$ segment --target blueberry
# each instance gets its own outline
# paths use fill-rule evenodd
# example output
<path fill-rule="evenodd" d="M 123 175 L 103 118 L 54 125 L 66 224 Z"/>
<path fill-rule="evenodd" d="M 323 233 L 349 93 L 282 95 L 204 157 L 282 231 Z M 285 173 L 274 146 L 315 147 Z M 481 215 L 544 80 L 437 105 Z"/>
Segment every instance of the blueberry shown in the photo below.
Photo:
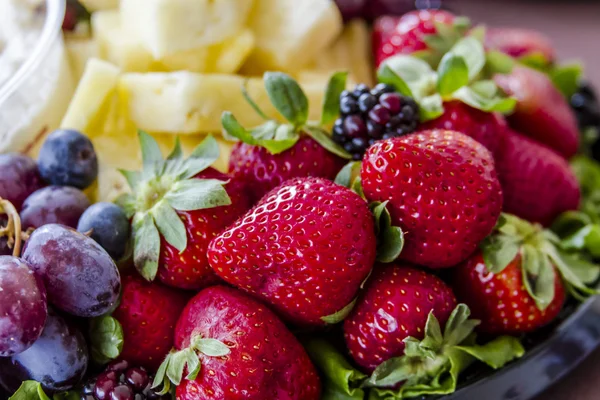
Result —
<path fill-rule="evenodd" d="M 130 225 L 127 217 L 121 208 L 114 204 L 110 203 L 96 203 L 88 208 L 79 219 L 77 230 L 83 233 L 91 231 L 91 238 L 101 245 L 111 256 L 113 259 L 118 260 L 123 257 L 130 234 Z"/>
<path fill-rule="evenodd" d="M 38 158 L 38 168 L 43 179 L 47 182 L 53 185 L 66 186 L 72 186 L 80 189 L 84 189 L 90 185 L 96 179 L 98 172 L 98 163 L 95 151 L 91 142 L 87 137 L 77 131 L 60 129 L 55 131 L 50 134 L 42 146 Z"/>

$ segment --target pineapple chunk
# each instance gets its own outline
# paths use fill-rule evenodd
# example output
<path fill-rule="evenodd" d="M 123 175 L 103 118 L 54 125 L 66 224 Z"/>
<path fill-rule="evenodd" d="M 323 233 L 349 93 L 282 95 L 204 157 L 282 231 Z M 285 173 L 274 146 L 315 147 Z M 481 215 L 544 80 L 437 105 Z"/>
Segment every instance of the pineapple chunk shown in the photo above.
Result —
<path fill-rule="evenodd" d="M 185 51 L 221 42 L 241 31 L 245 25 L 254 0 L 122 0 L 120 8 L 123 27 L 141 42 L 156 60 L 180 51 Z"/>
<path fill-rule="evenodd" d="M 365 21 L 359 20 L 353 20 L 346 25 L 342 34 L 333 44 L 315 59 L 308 69 L 330 73 L 338 71 L 348 71 L 353 81 L 366 84 L 370 86 L 374 85 L 374 78 L 375 74 L 371 60 L 372 55 L 371 50 L 371 37 L 369 29 Z"/>
<path fill-rule="evenodd" d="M 308 65 L 319 54 L 329 47 L 341 32 L 343 27 L 341 14 L 333 0 L 258 0 L 250 18 L 250 26 L 256 37 L 256 48 L 245 65 L 243 71 L 251 75 L 259 75 L 268 70 L 298 71 Z"/>
<path fill-rule="evenodd" d="M 79 0 L 82 4 L 87 10 L 91 12 L 99 10 L 115 9 L 119 7 L 119 0 Z"/>
<path fill-rule="evenodd" d="M 220 117 L 224 111 L 231 111 L 245 127 L 259 126 L 263 120 L 244 99 L 240 90 L 246 79 L 248 93 L 267 115 L 281 120 L 281 117 L 270 103 L 262 78 L 247 78 L 237 75 L 215 74 L 198 74 L 186 72 L 173 72 L 175 73 L 124 74 L 121 79 L 121 83 L 129 98 L 128 106 L 131 118 L 139 128 L 153 132 L 175 133 L 188 134 L 217 132 L 221 131 Z M 309 119 L 318 120 L 320 116 L 322 101 L 324 95 L 325 85 L 299 81 L 300 85 L 304 87 L 310 103 Z"/>
<path fill-rule="evenodd" d="M 77 81 L 82 77 L 86 64 L 89 59 L 98 57 L 98 47 L 96 41 L 93 39 L 71 38 L 65 38 L 65 43 L 73 76 Z"/>
<path fill-rule="evenodd" d="M 119 13 L 115 10 L 109 11 L 100 11 L 93 14 L 92 21 L 94 32 L 99 44 L 101 57 L 117 65 L 125 72 L 174 71 L 183 70 L 206 73 L 233 73 L 238 70 L 254 47 L 254 37 L 251 31 L 247 29 L 224 41 L 224 42 L 186 51 L 182 51 L 166 56 L 158 61 L 141 45 L 137 39 L 128 34 L 122 29 Z"/>

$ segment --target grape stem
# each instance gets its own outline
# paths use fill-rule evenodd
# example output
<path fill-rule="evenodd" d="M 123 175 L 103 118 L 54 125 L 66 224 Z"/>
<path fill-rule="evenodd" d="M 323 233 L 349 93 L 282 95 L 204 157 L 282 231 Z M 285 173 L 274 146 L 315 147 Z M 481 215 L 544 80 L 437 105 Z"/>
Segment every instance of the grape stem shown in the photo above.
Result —
<path fill-rule="evenodd" d="M 9 247 L 12 246 L 14 240 L 13 255 L 15 258 L 20 256 L 22 236 L 22 230 L 20 217 L 18 212 L 11 202 L 0 197 L 0 213 L 5 213 L 8 217 L 7 226 L 0 229 L 0 236 L 8 236 L 8 241 Z"/>

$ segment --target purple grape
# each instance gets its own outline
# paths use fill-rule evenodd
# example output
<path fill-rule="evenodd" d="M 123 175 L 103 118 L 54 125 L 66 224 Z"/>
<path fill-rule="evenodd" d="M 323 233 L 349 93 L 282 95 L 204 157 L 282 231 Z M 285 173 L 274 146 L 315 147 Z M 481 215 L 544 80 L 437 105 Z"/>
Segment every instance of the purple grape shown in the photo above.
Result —
<path fill-rule="evenodd" d="M 112 310 L 116 303 L 120 290 L 120 275 L 114 262 L 108 253 L 92 239 L 68 227 L 56 224 L 49 224 L 35 230 L 26 243 L 23 253 L 23 259 L 44 281 L 48 296 L 48 301 L 56 307 L 72 315 L 89 318 L 102 315 Z"/>
<path fill-rule="evenodd" d="M 78 329 L 71 325 L 63 318 L 49 309 L 47 320 L 41 336 L 29 349 L 17 355 L 0 359 L 0 385 L 11 393 L 17 390 L 21 382 L 25 380 L 34 380 L 40 382 L 45 390 L 50 392 L 69 390 L 79 383 L 86 371 L 88 363 L 88 349 L 83 335 Z"/>
<path fill-rule="evenodd" d="M 42 333 L 47 316 L 46 292 L 42 282 L 21 259 L 10 256 L 0 256 L 0 356 L 5 358 L 25 351 L 39 338 Z"/>
<path fill-rule="evenodd" d="M 80 217 L 86 209 L 90 206 L 90 202 L 83 192 L 73 187 L 59 186 L 48 186 L 33 193 L 25 200 L 20 214 L 23 230 L 32 227 L 37 228 L 43 225 L 54 223 L 76 228 Z"/>
<path fill-rule="evenodd" d="M 21 209 L 23 203 L 30 194 L 44 186 L 44 184 L 41 178 L 35 161 L 24 155 L 13 153 L 0 155 L 0 197 L 10 201 L 14 205 L 17 210 Z"/>

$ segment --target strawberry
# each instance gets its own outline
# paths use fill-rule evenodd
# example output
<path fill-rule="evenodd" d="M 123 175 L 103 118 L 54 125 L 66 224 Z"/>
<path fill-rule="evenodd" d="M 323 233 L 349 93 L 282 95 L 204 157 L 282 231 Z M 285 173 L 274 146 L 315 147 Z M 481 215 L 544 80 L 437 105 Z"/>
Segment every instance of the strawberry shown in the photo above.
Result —
<path fill-rule="evenodd" d="M 248 182 L 254 199 L 258 200 L 271 190 L 287 180 L 296 177 L 321 177 L 333 180 L 345 163 L 344 159 L 330 152 L 309 136 L 302 135 L 293 147 L 281 153 L 275 154 L 270 153 L 266 148 L 241 142 L 234 145 L 229 162 L 229 172 L 235 176 Z"/>
<path fill-rule="evenodd" d="M 517 58 L 525 56 L 541 56 L 546 64 L 551 64 L 556 58 L 555 50 L 549 38 L 539 32 L 532 30 L 520 28 L 495 27 L 497 28 L 487 28 L 485 38 L 485 44 L 488 49 L 492 49 L 500 51 L 512 57 Z"/>
<path fill-rule="evenodd" d="M 376 256 L 376 241 L 373 218 L 366 203 L 355 192 L 322 178 L 297 178 L 286 182 L 269 193 L 257 206 L 211 242 L 208 251 L 209 262 L 219 277 L 231 284 L 267 302 L 286 320 L 297 325 L 319 326 L 338 321 L 344 317 L 360 286 L 371 270 Z"/>
<path fill-rule="evenodd" d="M 451 130 L 462 133 L 474 139 L 483 145 L 491 152 L 495 155 L 501 146 L 502 140 L 502 136 L 506 128 L 506 122 L 499 114 L 487 112 L 479 110 L 457 100 L 444 103 L 444 111 L 443 115 L 420 126 L 422 130 L 438 129 Z"/>
<path fill-rule="evenodd" d="M 579 133 L 576 118 L 567 101 L 546 74 L 526 67 L 519 66 L 514 68 L 511 74 L 500 74 L 495 76 L 495 81 L 504 91 L 518 100 L 515 112 L 508 118 L 510 126 L 517 130 L 550 147 L 566 158 L 570 158 L 577 152 L 579 145 Z"/>
<path fill-rule="evenodd" d="M 409 262 L 433 268 L 442 268 L 454 266 L 466 259 L 492 230 L 502 210 L 502 194 L 491 153 L 480 144 L 469 137 L 455 131 L 433 130 L 420 132 L 399 138 L 381 141 L 372 146 L 366 153 L 361 170 L 361 177 L 364 194 L 369 201 L 388 201 L 387 207 L 391 215 L 393 225 L 400 226 L 405 233 L 405 246 L 399 257 Z"/>
<path fill-rule="evenodd" d="M 433 312 L 439 322 L 443 326 L 457 305 L 453 290 L 436 276 L 406 265 L 380 266 L 376 267 L 355 307 L 344 323 L 344 335 L 350 354 L 357 363 L 366 370 L 371 372 L 384 361 L 403 354 L 405 347 L 404 339 L 408 337 L 424 338 L 424 330 L 429 313 Z"/>
<path fill-rule="evenodd" d="M 298 83 L 284 73 L 265 73 L 264 78 L 265 88 L 272 104 L 289 123 L 285 125 L 269 119 L 245 91 L 244 95 L 251 105 L 267 122 L 256 128 L 248 130 L 241 126 L 231 113 L 225 112 L 222 117 L 222 123 L 225 130 L 229 135 L 241 141 L 233 147 L 229 165 L 229 172 L 246 182 L 256 202 L 272 189 L 289 179 L 297 177 L 320 177 L 333 180 L 348 159 L 353 158 L 343 148 L 333 141 L 328 133 L 318 125 L 308 121 L 308 99 Z M 323 107 L 323 115 L 320 125 L 327 125 L 335 120 L 339 112 L 339 97 L 346 85 L 346 73 L 334 74 L 329 83 Z"/>
<path fill-rule="evenodd" d="M 119 305 L 112 315 L 121 324 L 123 331 L 123 347 L 120 357 L 135 365 L 139 365 L 155 372 L 174 344 L 174 331 L 177 320 L 188 300 L 188 296 L 184 293 L 161 285 L 157 283 L 150 283 L 138 276 L 130 275 L 124 277 L 122 281 L 122 297 Z"/>
<path fill-rule="evenodd" d="M 181 382 L 181 376 L 175 377 L 177 400 L 211 399 L 228 400 L 263 400 L 267 399 L 316 400 L 320 399 L 320 378 L 302 346 L 274 313 L 262 304 L 235 289 L 223 286 L 215 286 L 203 290 L 190 301 L 179 318 L 175 332 L 176 352 L 172 352 L 163 365 L 163 369 L 156 374 L 155 386 L 165 379 L 165 370 L 180 368 L 179 376 L 186 364 L 188 375 Z M 167 372 L 169 378 L 173 379 L 172 373 Z"/>
<path fill-rule="evenodd" d="M 578 298 L 593 295 L 596 291 L 586 287 L 597 279 L 600 273 L 599 267 L 563 250 L 559 240 L 552 232 L 544 230 L 538 225 L 531 224 L 512 215 L 506 214 L 501 219 L 494 233 L 482 243 L 481 250 L 452 271 L 453 287 L 460 301 L 464 301 L 471 309 L 474 316 L 482 321 L 479 330 L 491 334 L 518 334 L 534 331 L 554 320 L 558 315 L 565 300 L 565 289 Z"/>
<path fill-rule="evenodd" d="M 186 227 L 188 239 L 188 244 L 185 250 L 181 252 L 162 238 L 161 243 L 162 250 L 159 263 L 158 277 L 164 283 L 170 286 L 186 289 L 198 289 L 219 281 L 211 268 L 206 257 L 206 250 L 211 240 L 225 228 L 233 223 L 240 216 L 251 208 L 251 202 L 245 191 L 245 184 L 239 179 L 235 179 L 212 168 L 208 168 L 194 177 L 198 179 L 213 179 L 230 182 L 224 185 L 231 201 L 231 205 L 191 211 L 176 211 Z"/>
<path fill-rule="evenodd" d="M 393 399 L 420 397 L 426 394 L 450 394 L 456 389 L 456 371 L 453 379 L 447 379 L 450 370 L 459 365 L 465 366 L 478 359 L 497 369 L 508 362 L 523 355 L 524 349 L 515 338 L 498 338 L 482 346 L 476 345 L 473 330 L 480 322 L 468 319 L 470 312 L 467 306 L 457 303 L 451 288 L 436 276 L 407 265 L 397 265 L 389 267 L 376 268 L 359 299 L 356 306 L 344 323 L 344 336 L 350 354 L 358 365 L 371 374 L 361 387 L 370 387 L 372 398 Z M 441 386 L 447 391 L 440 391 Z"/>
<path fill-rule="evenodd" d="M 376 68 L 386 59 L 397 54 L 410 54 L 428 49 L 427 39 L 438 34 L 438 28 L 439 24 L 451 27 L 455 21 L 455 17 L 452 13 L 441 10 L 420 10 L 407 13 L 400 17 L 390 16 L 384 16 L 377 19 L 374 24 L 373 33 L 373 49 Z"/>
<path fill-rule="evenodd" d="M 249 208 L 248 200 L 243 192 L 244 188 L 240 182 L 227 182 L 228 177 L 212 169 L 206 169 L 218 158 L 219 149 L 215 139 L 209 136 L 194 150 L 188 159 L 183 158 L 179 142 L 165 161 L 156 142 L 149 134 L 139 133 L 142 148 L 143 172 L 123 172 L 134 193 L 121 198 L 121 204 L 132 220 L 134 236 L 134 264 L 143 277 L 152 282 L 157 275 L 165 284 L 184 289 L 198 289 L 217 281 L 206 260 L 206 249 L 210 240 Z"/>
<path fill-rule="evenodd" d="M 562 157 L 549 148 L 511 130 L 507 130 L 502 148 L 495 160 L 499 178 L 502 184 L 504 199 L 504 210 L 527 220 L 545 225 L 551 224 L 558 215 L 569 210 L 576 210 L 579 206 L 581 194 L 578 182 L 569 165 Z"/>

